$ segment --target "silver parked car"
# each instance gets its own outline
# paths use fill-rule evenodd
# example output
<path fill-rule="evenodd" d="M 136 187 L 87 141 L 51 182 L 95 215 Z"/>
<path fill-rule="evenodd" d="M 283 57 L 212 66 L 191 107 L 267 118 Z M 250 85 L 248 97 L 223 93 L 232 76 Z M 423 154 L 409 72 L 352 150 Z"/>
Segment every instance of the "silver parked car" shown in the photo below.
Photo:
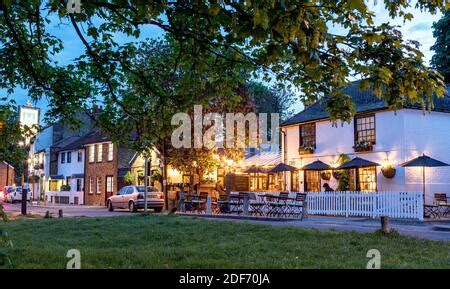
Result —
<path fill-rule="evenodd" d="M 131 212 L 135 212 L 139 209 L 144 208 L 144 186 L 125 186 L 118 191 L 117 194 L 112 196 L 107 199 L 107 207 L 110 212 L 117 208 L 127 209 Z M 164 206 L 164 194 L 153 187 L 148 187 L 147 192 L 147 207 L 155 210 L 155 212 L 161 212 Z"/>
<path fill-rule="evenodd" d="M 10 187 L 10 189 L 8 189 L 8 192 L 5 198 L 5 202 L 10 203 L 21 202 L 22 200 L 22 187 Z M 30 190 L 28 190 L 27 195 L 27 202 L 30 202 L 32 193 Z"/>

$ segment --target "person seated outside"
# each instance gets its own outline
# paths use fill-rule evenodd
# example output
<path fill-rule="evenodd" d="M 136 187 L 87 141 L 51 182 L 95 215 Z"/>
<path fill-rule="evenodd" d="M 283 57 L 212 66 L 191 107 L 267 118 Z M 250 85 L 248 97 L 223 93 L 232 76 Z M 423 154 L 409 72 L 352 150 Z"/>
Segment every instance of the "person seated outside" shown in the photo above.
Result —
<path fill-rule="evenodd" d="M 324 183 L 323 187 L 325 190 L 325 192 L 334 192 L 334 190 L 330 187 L 328 183 Z"/>

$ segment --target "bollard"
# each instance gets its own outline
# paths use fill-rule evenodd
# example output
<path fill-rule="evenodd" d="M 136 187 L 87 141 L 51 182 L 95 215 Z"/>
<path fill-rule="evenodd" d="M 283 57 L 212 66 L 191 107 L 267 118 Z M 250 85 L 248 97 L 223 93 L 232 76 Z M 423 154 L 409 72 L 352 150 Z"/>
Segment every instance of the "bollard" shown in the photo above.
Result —
<path fill-rule="evenodd" d="M 389 234 L 390 232 L 389 218 L 386 216 L 382 216 L 381 218 L 381 222 L 382 232 L 385 234 Z"/>
<path fill-rule="evenodd" d="M 58 216 L 59 218 L 63 218 L 63 211 L 64 210 L 60 209 L 58 211 Z"/>
<path fill-rule="evenodd" d="M 211 196 L 208 195 L 207 197 L 206 206 L 206 214 L 211 215 L 212 213 L 212 203 Z"/>
<path fill-rule="evenodd" d="M 249 213 L 249 197 L 247 193 L 244 197 L 243 202 L 243 215 L 248 215 Z"/>

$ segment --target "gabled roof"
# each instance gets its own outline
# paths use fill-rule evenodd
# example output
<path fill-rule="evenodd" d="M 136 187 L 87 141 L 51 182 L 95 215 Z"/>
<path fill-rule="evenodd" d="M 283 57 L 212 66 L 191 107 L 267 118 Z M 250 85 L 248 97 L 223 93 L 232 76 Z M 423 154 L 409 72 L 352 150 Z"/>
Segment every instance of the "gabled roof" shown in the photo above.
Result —
<path fill-rule="evenodd" d="M 352 83 L 347 87 L 343 89 L 343 92 L 350 96 L 355 105 L 356 112 L 358 113 L 388 109 L 388 105 L 387 102 L 378 98 L 373 94 L 371 89 L 363 91 L 359 89 L 359 81 L 357 81 Z M 306 122 L 325 119 L 329 118 L 329 114 L 325 111 L 326 105 L 325 101 L 319 101 L 313 104 L 302 111 L 282 123 L 281 126 L 286 126 Z M 450 86 L 448 86 L 446 95 L 442 98 L 435 98 L 433 111 L 448 112 L 450 113 Z M 405 105 L 405 108 L 418 109 L 423 109 L 419 103 L 414 105 Z"/>

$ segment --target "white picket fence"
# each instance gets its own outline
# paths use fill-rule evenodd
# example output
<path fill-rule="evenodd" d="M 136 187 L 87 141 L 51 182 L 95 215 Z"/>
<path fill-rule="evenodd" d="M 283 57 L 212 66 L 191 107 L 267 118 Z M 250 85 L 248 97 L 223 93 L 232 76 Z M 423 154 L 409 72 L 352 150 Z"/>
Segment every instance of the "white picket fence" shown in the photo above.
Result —
<path fill-rule="evenodd" d="M 406 218 L 423 220 L 423 196 L 421 192 L 361 192 L 345 191 L 343 192 L 307 192 L 307 206 L 308 214 L 313 215 L 318 215 L 357 216 L 377 217 L 384 216 L 395 218 Z"/>

